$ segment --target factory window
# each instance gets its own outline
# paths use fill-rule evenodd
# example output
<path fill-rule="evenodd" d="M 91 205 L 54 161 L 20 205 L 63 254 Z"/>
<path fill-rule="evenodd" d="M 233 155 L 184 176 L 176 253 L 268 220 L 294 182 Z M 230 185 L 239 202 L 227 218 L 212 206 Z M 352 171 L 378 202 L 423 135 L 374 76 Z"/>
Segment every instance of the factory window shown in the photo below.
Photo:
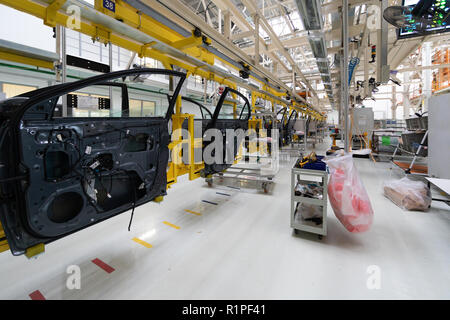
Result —
<path fill-rule="evenodd" d="M 212 117 L 207 113 L 209 112 L 205 111 L 200 105 L 202 103 L 195 100 L 192 100 L 188 98 L 183 98 L 182 103 L 182 113 L 190 114 L 194 114 L 194 119 L 201 119 L 206 118 L 204 119 L 209 119 Z"/>
<path fill-rule="evenodd" d="M 3 86 L 3 92 L 5 93 L 6 97 L 7 98 L 11 98 L 30 91 L 37 89 L 36 87 L 30 86 L 18 85 L 14 84 L 10 84 L 4 83 Z"/>
<path fill-rule="evenodd" d="M 64 96 L 60 96 L 57 102 L 54 113 L 54 117 L 62 117 L 63 113 L 63 99 L 67 99 L 67 116 L 79 118 L 90 117 L 120 117 L 124 116 L 135 117 L 145 117 L 164 116 L 167 111 L 168 103 L 167 95 L 161 95 L 160 99 L 161 105 L 157 113 L 156 102 L 152 101 L 145 101 L 134 99 L 129 99 L 125 98 L 127 95 L 126 88 L 122 87 L 103 85 L 95 85 L 87 87 Z M 111 100 L 110 97 L 110 87 L 111 89 Z M 128 108 L 129 112 L 125 112 Z"/>
<path fill-rule="evenodd" d="M 49 102 L 55 104 L 53 117 L 73 117 L 77 118 L 92 117 L 167 117 L 170 103 L 172 100 L 172 95 L 168 95 L 168 83 L 171 77 L 173 78 L 174 88 L 179 80 L 177 76 L 170 76 L 162 72 L 143 72 L 136 75 L 129 76 L 124 80 L 122 76 L 114 81 L 105 81 L 86 86 L 68 93 L 62 94 L 57 98 L 43 102 L 44 105 L 36 106 L 43 110 L 48 107 Z M 167 84 L 163 84 L 158 87 L 150 86 L 145 82 L 154 83 L 155 79 L 163 77 Z"/>
<path fill-rule="evenodd" d="M 130 100 L 129 103 L 129 113 L 130 117 L 141 117 L 142 115 L 142 101 L 140 100 Z"/>
<path fill-rule="evenodd" d="M 145 67 L 150 68 L 158 68 L 158 66 L 159 62 L 157 60 L 149 58 L 145 58 L 144 63 Z"/>
<path fill-rule="evenodd" d="M 240 120 L 248 119 L 250 110 L 250 107 L 248 103 L 240 94 L 236 94 L 231 92 L 228 92 L 224 100 L 219 113 L 218 119 L 242 119 Z"/>
<path fill-rule="evenodd" d="M 53 117 L 63 117 L 63 99 L 66 99 L 67 109 L 67 116 L 70 117 L 82 118 L 87 117 L 122 117 L 122 109 L 128 107 L 123 105 L 128 103 L 128 101 L 123 101 L 122 96 L 122 88 L 120 87 L 105 85 L 92 85 L 59 97 L 55 107 Z M 112 98 L 110 100 L 110 92 Z"/>
<path fill-rule="evenodd" d="M 146 117 L 155 116 L 156 110 L 156 103 L 152 101 L 143 101 L 142 106 L 142 116 Z"/>
<path fill-rule="evenodd" d="M 130 117 L 151 117 L 155 115 L 155 109 L 156 103 L 152 101 L 130 100 L 129 105 L 130 111 L 129 113 Z"/>

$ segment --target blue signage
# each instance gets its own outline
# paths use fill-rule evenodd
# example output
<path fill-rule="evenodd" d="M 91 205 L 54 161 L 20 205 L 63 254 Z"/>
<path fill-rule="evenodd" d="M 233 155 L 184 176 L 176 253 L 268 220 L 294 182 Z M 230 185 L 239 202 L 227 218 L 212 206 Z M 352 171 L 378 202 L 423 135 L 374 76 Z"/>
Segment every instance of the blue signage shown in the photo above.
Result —
<path fill-rule="evenodd" d="M 103 0 L 103 7 L 113 12 L 115 12 L 115 2 L 111 0 Z"/>

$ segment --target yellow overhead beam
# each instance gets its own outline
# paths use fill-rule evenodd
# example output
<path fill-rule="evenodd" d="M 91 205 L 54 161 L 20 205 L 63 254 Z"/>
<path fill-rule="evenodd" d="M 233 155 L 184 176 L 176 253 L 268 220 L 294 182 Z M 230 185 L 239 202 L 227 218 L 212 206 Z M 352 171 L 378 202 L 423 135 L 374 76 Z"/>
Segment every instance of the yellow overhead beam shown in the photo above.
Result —
<path fill-rule="evenodd" d="M 6 239 L 5 233 L 3 229 L 1 222 L 0 224 L 0 252 L 3 252 L 9 250 L 9 247 L 8 243 Z"/>
<path fill-rule="evenodd" d="M 203 40 L 202 37 L 198 37 L 193 35 L 193 36 L 180 40 L 176 41 L 172 43 L 172 46 L 180 50 L 184 50 L 189 48 L 201 46 L 203 44 Z"/>
<path fill-rule="evenodd" d="M 149 16 L 143 14 L 136 9 L 121 0 L 116 1 L 115 13 L 103 7 L 103 0 L 95 0 L 95 7 L 97 11 L 113 17 L 159 40 L 168 44 L 183 39 L 184 37 Z"/>
<path fill-rule="evenodd" d="M 95 7 L 99 12 L 112 17 L 149 35 L 184 52 L 189 55 L 214 66 L 214 59 L 219 59 L 228 65 L 237 70 L 236 67 L 217 57 L 201 46 L 204 41 L 208 42 L 209 40 L 202 37 L 193 37 L 186 38 L 152 18 L 140 12 L 128 4 L 120 0 L 116 0 L 115 12 L 103 8 L 103 0 L 95 0 Z M 165 54 L 158 54 L 155 50 L 151 51 L 151 44 L 139 44 L 123 36 L 113 33 L 106 27 L 82 21 L 79 32 L 89 35 L 95 40 L 104 43 L 110 42 L 116 45 L 137 53 L 141 56 L 147 56 L 162 61 L 166 61 Z M 56 0 L 49 5 L 41 4 L 28 0 L 0 0 L 0 3 L 42 19 L 44 23 L 50 26 L 61 25 L 66 26 L 68 16 L 58 11 L 64 4 L 67 0 Z M 207 72 L 178 60 L 169 58 L 170 63 L 178 66 L 184 69 L 209 80 L 213 80 L 231 87 L 236 88 L 236 85 L 227 79 L 214 76 Z M 266 90 L 279 98 L 287 94 L 277 91 L 267 86 Z M 266 84 L 255 78 L 250 77 L 264 86 Z"/>
<path fill-rule="evenodd" d="M 212 65 L 214 64 L 214 60 L 217 59 L 234 69 L 238 71 L 238 68 L 230 63 L 216 56 L 201 46 L 203 41 L 210 42 L 209 38 L 197 37 L 193 36 L 188 38 L 184 37 L 175 31 L 162 24 L 158 21 L 148 16 L 141 13 L 131 6 L 123 1 L 117 0 L 115 13 L 103 7 L 103 0 L 96 0 L 95 4 L 95 8 L 99 11 L 105 14 L 113 17 L 125 23 L 130 26 L 134 27 L 163 42 L 172 46 L 188 54 Z M 270 92 L 276 96 L 281 97 L 287 95 L 283 92 L 279 92 L 270 87 Z M 265 83 L 258 79 L 251 76 L 249 77 L 265 86 Z"/>
<path fill-rule="evenodd" d="M 184 37 L 150 17 L 141 13 L 123 1 L 116 0 L 116 10 L 113 12 L 105 9 L 101 0 L 96 0 L 95 5 L 98 11 L 113 17 L 159 40 L 179 49 L 189 55 L 212 65 L 217 57 L 202 47 L 203 37 Z M 235 88 L 236 84 L 226 77 L 221 77 L 178 59 L 169 56 L 152 48 L 153 43 L 139 43 L 119 34 L 112 32 L 109 28 L 81 20 L 79 32 L 85 34 L 102 43 L 110 43 L 137 53 L 142 57 L 149 57 L 160 61 L 165 65 L 175 65 L 192 74 Z M 69 16 L 59 10 L 67 0 L 56 0 L 49 5 L 40 4 L 30 0 L 0 0 L 0 3 L 42 19 L 48 26 L 61 25 L 66 26 Z M 12 54 L 1 53 L 4 59 L 51 69 L 53 68 L 53 63 L 25 57 L 18 58 Z M 276 90 L 258 80 L 250 77 L 263 85 L 263 89 L 272 95 L 281 98 L 287 94 Z M 219 58 L 217 58 L 234 68 L 237 68 Z"/>
<path fill-rule="evenodd" d="M 204 48 L 200 47 L 203 42 L 203 36 L 197 37 L 193 36 L 186 38 L 154 19 L 140 12 L 125 2 L 118 0 L 115 5 L 115 12 L 108 10 L 103 7 L 103 0 L 95 0 L 95 6 L 96 10 L 102 13 L 121 21 L 126 24 L 143 32 L 156 39 L 182 51 L 209 64 L 213 65 L 215 56 Z M 209 41 L 206 37 L 205 42 Z"/>
<path fill-rule="evenodd" d="M 56 25 L 56 21 L 55 19 L 56 13 L 66 2 L 66 0 L 55 0 L 47 7 L 46 12 L 46 16 L 44 20 L 44 24 L 51 27 L 55 27 Z"/>
<path fill-rule="evenodd" d="M 54 68 L 54 66 L 53 62 L 51 62 L 34 58 L 27 57 L 15 54 L 9 52 L 5 52 L 0 50 L 0 59 L 24 64 L 44 68 L 50 69 L 50 70 Z"/>
<path fill-rule="evenodd" d="M 147 44 L 141 44 L 119 34 L 114 33 L 106 27 L 100 26 L 83 21 L 81 21 L 79 30 L 76 30 L 91 37 L 94 39 L 103 43 L 111 43 L 118 46 L 137 53 L 142 52 L 143 56 L 149 57 L 160 61 L 169 65 L 175 65 L 201 77 L 232 87 L 237 87 L 234 83 L 227 79 L 201 69 L 201 67 L 194 66 L 153 49 Z M 44 20 L 46 16 L 46 6 L 29 0 L 0 0 L 0 3 L 15 9 L 29 14 Z M 65 26 L 68 18 L 66 14 L 60 12 L 56 12 L 54 17 L 56 24 Z"/>

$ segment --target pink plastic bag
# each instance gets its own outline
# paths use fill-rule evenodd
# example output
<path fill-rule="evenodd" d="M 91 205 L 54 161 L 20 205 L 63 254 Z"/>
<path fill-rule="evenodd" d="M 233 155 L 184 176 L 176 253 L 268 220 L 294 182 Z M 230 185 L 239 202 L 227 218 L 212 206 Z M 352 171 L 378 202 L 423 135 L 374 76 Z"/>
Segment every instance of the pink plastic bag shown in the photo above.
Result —
<path fill-rule="evenodd" d="M 356 169 L 353 162 L 352 154 L 333 158 L 325 160 L 330 170 L 330 178 L 328 186 L 328 194 L 331 205 L 336 216 L 348 231 L 356 233 L 367 231 L 371 226 L 373 219 L 373 212 L 369 198 Z"/>

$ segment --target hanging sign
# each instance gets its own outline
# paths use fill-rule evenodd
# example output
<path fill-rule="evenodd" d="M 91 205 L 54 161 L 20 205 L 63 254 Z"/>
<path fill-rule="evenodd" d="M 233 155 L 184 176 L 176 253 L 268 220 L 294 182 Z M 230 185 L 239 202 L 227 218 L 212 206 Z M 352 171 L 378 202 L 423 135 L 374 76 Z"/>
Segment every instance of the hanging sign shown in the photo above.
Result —
<path fill-rule="evenodd" d="M 116 7 L 115 6 L 115 2 L 112 0 L 103 0 L 103 7 L 113 12 L 115 12 Z"/>

